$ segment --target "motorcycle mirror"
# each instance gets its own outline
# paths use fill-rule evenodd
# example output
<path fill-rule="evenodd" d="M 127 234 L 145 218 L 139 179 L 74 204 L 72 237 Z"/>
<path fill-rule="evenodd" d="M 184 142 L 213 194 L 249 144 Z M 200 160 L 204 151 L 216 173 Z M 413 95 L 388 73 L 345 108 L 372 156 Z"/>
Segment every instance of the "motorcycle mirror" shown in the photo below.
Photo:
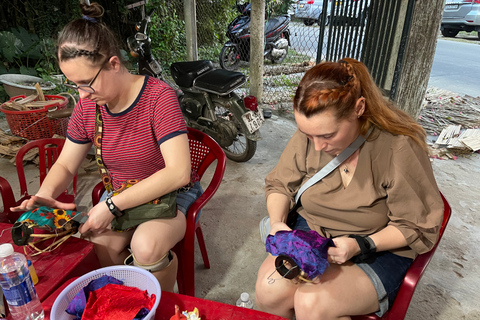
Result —
<path fill-rule="evenodd" d="M 147 35 L 143 33 L 137 32 L 135 35 L 135 40 L 140 41 L 144 41 L 148 39 L 148 36 Z"/>

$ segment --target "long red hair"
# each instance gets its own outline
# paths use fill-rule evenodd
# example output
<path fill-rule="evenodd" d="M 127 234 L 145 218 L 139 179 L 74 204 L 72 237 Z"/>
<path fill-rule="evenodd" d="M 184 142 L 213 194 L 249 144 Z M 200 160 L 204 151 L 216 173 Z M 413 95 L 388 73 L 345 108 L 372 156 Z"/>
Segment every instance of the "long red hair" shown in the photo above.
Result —
<path fill-rule="evenodd" d="M 294 110 L 308 117 L 330 110 L 334 112 L 338 120 L 346 119 L 353 113 L 357 101 L 360 97 L 365 97 L 365 111 L 359 119 L 361 123 L 361 134 L 366 134 L 372 125 L 396 135 L 404 135 L 410 137 L 428 153 L 425 131 L 410 115 L 394 106 L 392 102 L 385 98 L 380 90 L 373 80 L 366 66 L 361 62 L 351 58 L 345 58 L 337 62 L 325 62 L 318 64 L 306 72 L 297 89 L 294 99 Z"/>

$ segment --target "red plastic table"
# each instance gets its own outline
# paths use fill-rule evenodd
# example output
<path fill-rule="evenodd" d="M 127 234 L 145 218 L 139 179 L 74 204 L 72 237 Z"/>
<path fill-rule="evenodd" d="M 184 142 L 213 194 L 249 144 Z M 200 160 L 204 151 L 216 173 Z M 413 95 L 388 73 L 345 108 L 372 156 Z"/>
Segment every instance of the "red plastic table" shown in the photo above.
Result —
<path fill-rule="evenodd" d="M 49 296 L 68 279 L 81 276 L 93 270 L 100 268 L 99 262 L 94 250 L 93 244 L 88 241 L 71 236 L 68 240 L 52 252 L 47 252 L 31 257 L 26 258 L 31 260 L 37 274 L 39 280 L 35 287 L 40 300 L 43 301 Z M 12 243 L 15 251 L 25 254 L 23 247 L 13 244 L 11 233 L 12 224 L 6 223 L 0 223 L 0 243 Z"/>
<path fill-rule="evenodd" d="M 258 311 L 244 308 L 240 308 L 235 306 L 222 303 L 189 296 L 162 291 L 161 299 L 155 315 L 155 320 L 169 320 L 174 314 L 174 305 L 178 305 L 181 311 L 192 311 L 196 306 L 199 311 L 199 314 L 202 320 L 259 320 L 263 319 L 274 320 L 286 320 L 285 318 Z M 45 320 L 50 320 L 50 312 L 56 298 L 66 286 L 76 279 L 70 279 L 59 288 L 49 297 L 42 303 L 45 313 Z"/>
<path fill-rule="evenodd" d="M 196 306 L 199 311 L 200 318 L 203 320 L 253 320 L 258 319 L 281 320 L 285 320 L 285 318 L 255 310 L 237 307 L 236 306 L 189 296 L 171 293 L 169 292 L 162 292 L 160 303 L 155 315 L 155 320 L 169 320 L 174 313 L 174 309 L 175 305 L 179 305 L 180 311 L 192 311 Z"/>

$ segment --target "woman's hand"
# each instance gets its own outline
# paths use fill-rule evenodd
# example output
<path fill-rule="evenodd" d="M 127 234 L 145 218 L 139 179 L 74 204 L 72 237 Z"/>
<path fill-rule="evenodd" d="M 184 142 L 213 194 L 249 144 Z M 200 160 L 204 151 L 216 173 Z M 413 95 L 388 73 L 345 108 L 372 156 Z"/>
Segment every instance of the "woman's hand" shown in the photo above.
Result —
<path fill-rule="evenodd" d="M 31 196 L 31 198 L 24 200 L 19 206 L 10 208 L 11 211 L 16 212 L 20 212 L 34 209 L 39 207 L 44 206 L 56 209 L 70 210 L 74 210 L 76 207 L 75 203 L 66 203 L 60 202 L 50 197 Z"/>
<path fill-rule="evenodd" d="M 111 223 L 114 218 L 112 214 L 109 210 L 105 202 L 104 201 L 99 203 L 95 206 L 88 212 L 88 216 L 89 216 L 87 220 L 84 224 L 79 227 L 79 232 L 83 234 L 89 231 L 96 233 L 101 233 L 111 227 Z"/>
<path fill-rule="evenodd" d="M 284 230 L 289 231 L 293 230 L 292 229 L 288 227 L 286 223 L 279 221 L 271 223 L 271 227 L 270 232 L 271 235 L 275 235 L 276 232 Z"/>
<path fill-rule="evenodd" d="M 345 236 L 332 239 L 336 247 L 328 247 L 328 259 L 330 263 L 338 264 L 342 264 L 349 260 L 353 257 L 361 252 L 360 248 L 357 242 L 354 238 L 351 238 Z"/>

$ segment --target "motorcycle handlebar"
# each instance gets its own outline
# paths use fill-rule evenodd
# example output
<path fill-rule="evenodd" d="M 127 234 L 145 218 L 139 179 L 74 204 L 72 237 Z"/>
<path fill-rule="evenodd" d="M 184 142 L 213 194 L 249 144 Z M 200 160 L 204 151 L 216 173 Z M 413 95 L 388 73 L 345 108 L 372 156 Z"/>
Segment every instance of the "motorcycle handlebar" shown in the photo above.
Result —
<path fill-rule="evenodd" d="M 155 10 L 156 9 L 151 9 L 149 13 L 142 19 L 141 24 L 141 25 L 138 31 L 142 33 L 147 34 L 148 25 L 150 21 L 150 19 L 153 14 Z"/>
<path fill-rule="evenodd" d="M 149 13 L 148 13 L 146 17 L 149 18 L 152 16 L 155 10 L 156 9 L 151 9 Z"/>

